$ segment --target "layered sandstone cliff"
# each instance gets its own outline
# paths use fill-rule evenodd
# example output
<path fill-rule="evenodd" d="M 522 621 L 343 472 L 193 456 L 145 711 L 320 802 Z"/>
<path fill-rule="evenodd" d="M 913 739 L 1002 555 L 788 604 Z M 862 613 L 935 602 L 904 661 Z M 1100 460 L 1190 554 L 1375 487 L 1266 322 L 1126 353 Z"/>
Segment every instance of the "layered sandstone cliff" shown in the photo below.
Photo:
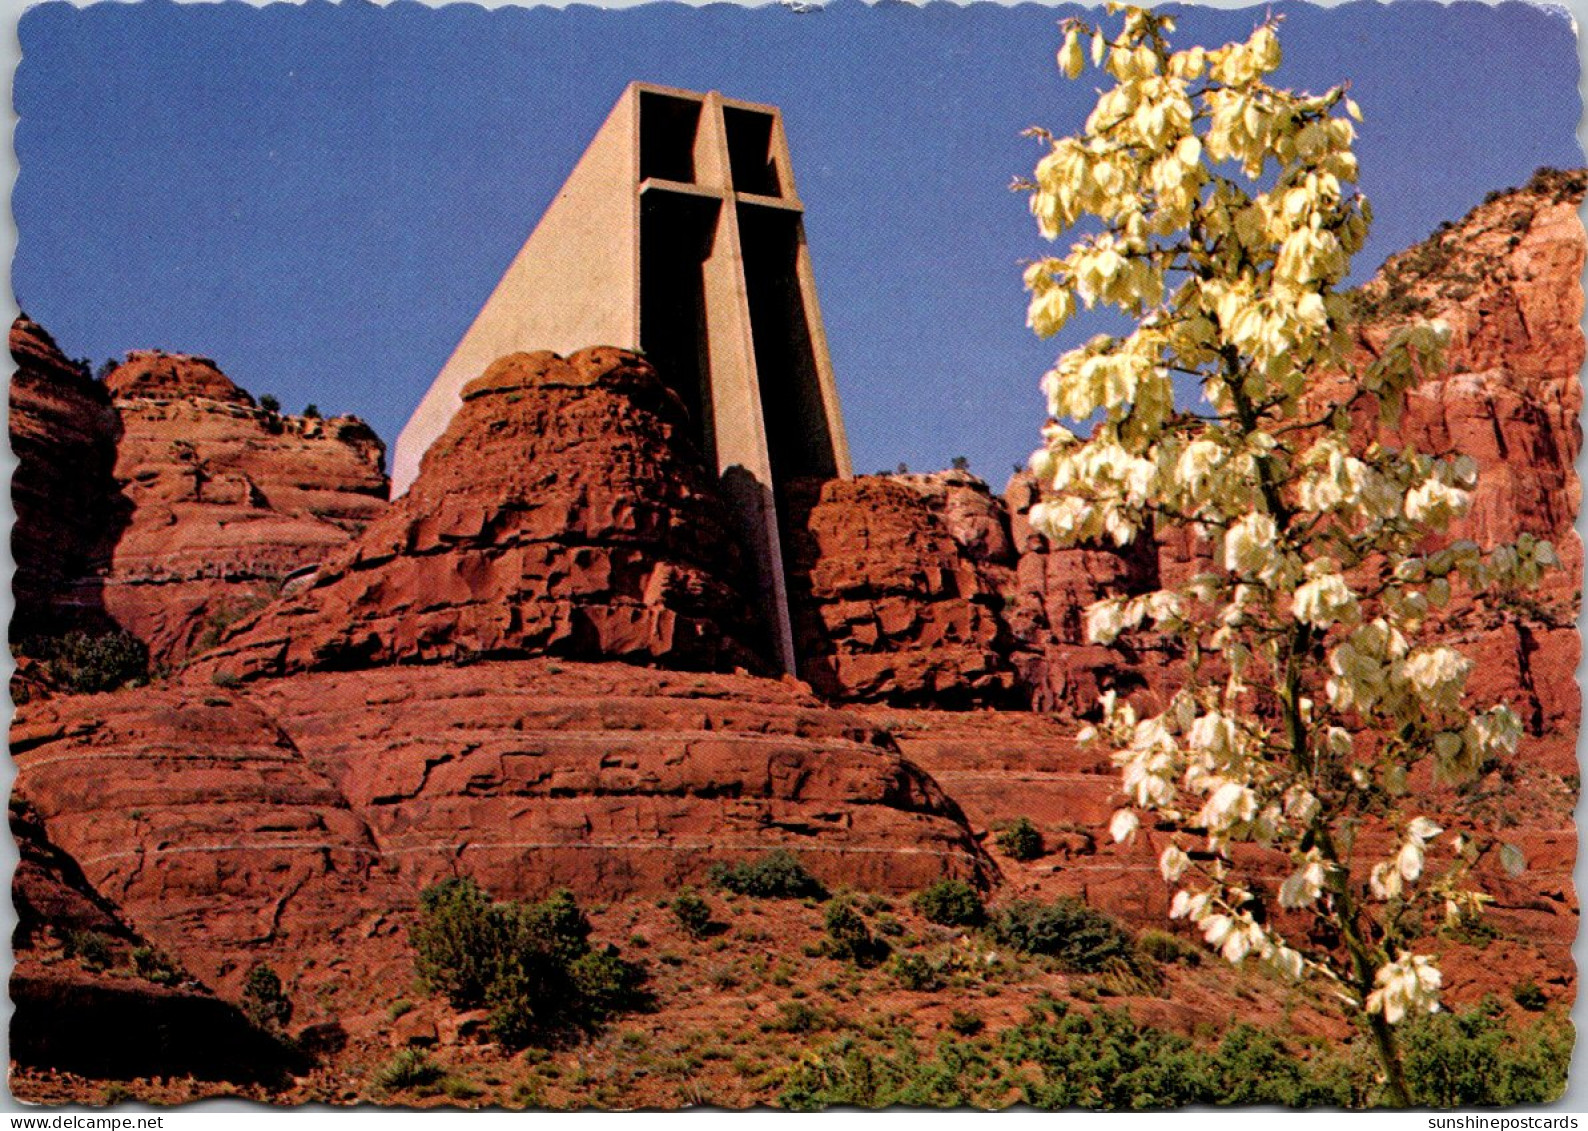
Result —
<path fill-rule="evenodd" d="M 266 603 L 292 573 L 323 561 L 384 510 L 387 490 L 381 441 L 357 418 L 286 417 L 260 408 L 207 358 L 135 351 L 104 380 L 120 423 L 114 474 L 125 519 L 102 579 L 104 609 L 116 622 L 148 643 L 155 664 L 174 664 L 212 645 L 230 622 Z"/>

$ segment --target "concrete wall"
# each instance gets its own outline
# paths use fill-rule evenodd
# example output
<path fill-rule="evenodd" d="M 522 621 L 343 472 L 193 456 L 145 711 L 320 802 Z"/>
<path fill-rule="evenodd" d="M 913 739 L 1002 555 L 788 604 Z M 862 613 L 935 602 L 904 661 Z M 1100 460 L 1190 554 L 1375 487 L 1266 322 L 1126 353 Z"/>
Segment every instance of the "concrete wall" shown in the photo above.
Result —
<path fill-rule="evenodd" d="M 786 671 L 795 667 L 778 509 L 779 475 L 851 475 L 849 454 L 812 276 L 788 145 L 777 108 L 645 84 L 631 83 L 397 439 L 392 475 L 394 495 L 403 493 L 418 474 L 423 453 L 442 434 L 461 403 L 459 390 L 505 353 L 550 349 L 564 355 L 593 344 L 645 349 L 664 359 L 657 367 L 696 411 L 701 449 L 712 456 L 755 568 L 753 599 L 767 612 L 769 644 Z M 765 252 L 766 240 L 751 232 L 753 278 L 747 281 L 745 217 L 751 214 L 772 220 L 785 235 L 778 255 Z M 648 316 L 640 300 L 648 285 L 654 300 Z"/>
<path fill-rule="evenodd" d="M 422 455 L 445 430 L 461 403 L 460 390 L 500 357 L 518 351 L 551 350 L 564 355 L 593 344 L 639 348 L 638 294 L 634 283 L 638 259 L 637 201 L 632 188 L 638 163 L 634 97 L 625 92 L 431 386 L 396 441 L 392 472 L 393 497 L 402 494 L 417 475 Z"/>

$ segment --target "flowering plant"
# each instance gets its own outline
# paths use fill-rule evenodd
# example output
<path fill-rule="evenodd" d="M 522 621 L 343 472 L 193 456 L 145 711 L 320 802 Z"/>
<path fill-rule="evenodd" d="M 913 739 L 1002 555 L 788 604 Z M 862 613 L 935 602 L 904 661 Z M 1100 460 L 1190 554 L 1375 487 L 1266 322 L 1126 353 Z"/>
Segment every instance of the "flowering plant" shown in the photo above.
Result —
<path fill-rule="evenodd" d="M 1317 96 L 1275 88 L 1267 80 L 1282 62 L 1276 18 L 1260 24 L 1244 42 L 1171 52 L 1171 17 L 1115 4 L 1116 33 L 1067 19 L 1058 67 L 1073 79 L 1090 63 L 1112 77 L 1078 137 L 1052 138 L 1027 188 L 1040 231 L 1051 240 L 1089 215 L 1098 222 L 1064 254 L 1031 263 L 1029 325 L 1048 337 L 1084 307 L 1117 306 L 1135 319 L 1129 334 L 1097 336 L 1062 356 L 1042 380 L 1052 417 L 1031 466 L 1045 490 L 1031 523 L 1059 545 L 1106 539 L 1123 546 L 1145 531 L 1190 526 L 1211 548 L 1206 567 L 1176 587 L 1096 602 L 1085 611 L 1088 638 L 1102 644 L 1146 628 L 1176 639 L 1184 680 L 1160 712 L 1145 716 L 1111 692 L 1081 739 L 1108 745 L 1127 801 L 1110 823 L 1117 841 L 1141 836 L 1144 818 L 1166 834 L 1159 868 L 1176 890 L 1170 914 L 1191 920 L 1228 961 L 1261 960 L 1287 978 L 1319 977 L 1370 1025 L 1392 1103 L 1410 1103 L 1392 1027 L 1411 1014 L 1437 1009 L 1441 977 L 1432 957 L 1406 949 L 1433 902 L 1455 920 L 1479 913 L 1487 897 L 1470 887 L 1472 869 L 1495 844 L 1470 830 L 1452 835 L 1417 809 L 1407 787 L 1412 768 L 1430 759 L 1435 781 L 1460 784 L 1516 750 L 1522 726 L 1508 706 L 1472 712 L 1463 702 L 1471 662 L 1453 648 L 1419 639 L 1454 587 L 1528 586 L 1556 561 L 1551 545 L 1529 537 L 1487 553 L 1465 540 L 1431 551 L 1428 539 L 1467 512 L 1478 469 L 1468 457 L 1449 459 L 1351 438 L 1352 411 L 1370 403 L 1393 426 L 1412 387 L 1439 370 L 1449 331 L 1439 323 L 1403 326 L 1364 370 L 1352 367 L 1349 299 L 1336 291 L 1371 222 L 1352 149 L 1359 112 L 1342 85 Z M 1232 848 L 1243 841 L 1287 854 L 1290 871 L 1271 894 Z M 1360 862 L 1353 857 L 1358 826 L 1369 816 L 1400 831 L 1387 857 Z M 1329 945 L 1292 942 L 1262 909 L 1273 905 L 1323 922 Z M 1198 381 L 1207 411 L 1176 407 L 1175 376 Z M 1083 441 L 1058 419 L 1096 420 Z M 1318 375 L 1345 373 L 1352 380 L 1321 385 Z M 1505 846 L 1506 867 L 1520 868 L 1519 853 Z"/>

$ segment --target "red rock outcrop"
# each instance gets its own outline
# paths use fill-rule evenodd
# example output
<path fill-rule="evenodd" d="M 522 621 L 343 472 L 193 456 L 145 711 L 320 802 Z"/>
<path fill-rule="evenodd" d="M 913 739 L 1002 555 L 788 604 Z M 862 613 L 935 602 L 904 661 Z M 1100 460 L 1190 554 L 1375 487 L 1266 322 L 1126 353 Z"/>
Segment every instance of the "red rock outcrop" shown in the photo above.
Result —
<path fill-rule="evenodd" d="M 559 885 L 596 899 L 665 894 L 686 882 L 704 883 L 710 864 L 745 859 L 773 847 L 794 847 L 814 874 L 831 884 L 907 892 L 948 874 L 988 884 L 996 873 L 951 800 L 862 717 L 828 708 L 793 684 L 742 676 L 667 673 L 619 664 L 592 666 L 541 660 L 299 675 L 221 694 L 192 677 L 184 685 L 27 704 L 18 711 L 10 737 L 18 771 L 15 796 L 104 901 L 203 982 L 234 997 L 249 966 L 265 956 L 304 1001 L 351 981 L 367 994 L 408 974 L 404 933 L 422 886 L 450 875 L 471 874 L 499 898 L 539 896 Z"/>
<path fill-rule="evenodd" d="M 608 658 L 698 669 L 764 668 L 755 643 L 760 631 L 741 593 L 740 557 L 722 504 L 687 440 L 683 406 L 637 354 L 597 347 L 563 359 L 551 353 L 517 354 L 499 360 L 463 391 L 464 403 L 444 435 L 430 448 L 413 487 L 346 549 L 322 565 L 313 580 L 248 623 L 212 655 L 230 674 L 243 675 L 546 654 L 589 659 Z"/>
<path fill-rule="evenodd" d="M 105 378 L 121 427 L 114 472 L 126 517 L 102 581 L 103 606 L 118 623 L 147 642 L 155 664 L 174 664 L 214 643 L 226 625 L 265 603 L 291 574 L 326 559 L 386 508 L 387 481 L 382 470 L 383 445 L 357 418 L 285 417 L 259 408 L 208 359 L 137 351 Z"/>
<path fill-rule="evenodd" d="M 21 644 L 31 636 L 84 628 L 104 628 L 99 585 L 93 578 L 95 564 L 108 554 L 123 518 L 114 506 L 115 490 L 112 474 L 119 423 L 103 386 L 63 355 L 50 335 L 35 323 L 19 317 L 10 330 L 10 348 L 17 367 L 9 389 L 9 427 L 12 450 L 19 462 L 11 484 L 15 520 L 10 537 L 16 572 L 13 579 L 14 612 L 9 636 Z"/>
<path fill-rule="evenodd" d="M 820 693 L 835 700 L 936 704 L 942 706 L 1009 705 L 1017 700 L 1015 671 L 1008 662 L 1009 639 L 999 614 L 1014 557 L 1004 509 L 980 481 L 962 471 L 931 475 L 889 475 L 791 483 L 786 494 L 790 595 L 801 674 Z"/>

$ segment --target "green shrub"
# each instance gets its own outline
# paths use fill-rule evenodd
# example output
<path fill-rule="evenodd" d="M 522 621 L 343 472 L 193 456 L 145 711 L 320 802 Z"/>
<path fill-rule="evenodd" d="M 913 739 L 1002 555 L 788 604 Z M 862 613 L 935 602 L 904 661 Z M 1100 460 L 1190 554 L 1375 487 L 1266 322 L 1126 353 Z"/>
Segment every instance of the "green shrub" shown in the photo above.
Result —
<path fill-rule="evenodd" d="M 72 692 L 92 693 L 116 690 L 127 684 L 146 680 L 148 673 L 149 656 L 147 647 L 140 639 L 125 631 L 98 633 L 72 631 L 60 636 L 30 640 L 22 650 L 41 659 L 51 680 Z"/>
<path fill-rule="evenodd" d="M 68 930 L 63 937 L 63 950 L 66 958 L 76 958 L 85 969 L 92 971 L 102 971 L 111 966 L 114 960 L 112 939 L 96 931 Z"/>
<path fill-rule="evenodd" d="M 678 922 L 690 936 L 699 939 L 709 935 L 714 925 L 710 904 L 693 889 L 685 888 L 672 900 L 669 906 Z"/>
<path fill-rule="evenodd" d="M 420 896 L 420 917 L 409 938 L 416 951 L 416 972 L 426 988 L 447 997 L 455 1008 L 468 1009 L 481 1006 L 498 975 L 504 935 L 508 929 L 503 912 L 469 879 L 452 878 L 425 889 Z"/>
<path fill-rule="evenodd" d="M 779 1003 L 779 1017 L 774 1021 L 763 1023 L 762 1028 L 769 1032 L 803 1033 L 815 1032 L 827 1027 L 827 1016 L 819 1010 L 802 1001 Z"/>
<path fill-rule="evenodd" d="M 1200 965 L 1204 956 L 1203 951 L 1194 943 L 1168 932 L 1155 929 L 1149 929 L 1142 932 L 1137 939 L 1138 950 L 1150 960 L 1164 964 L 1182 962 L 1191 966 Z"/>
<path fill-rule="evenodd" d="M 274 414 L 279 413 L 281 405 L 279 399 L 273 395 L 268 393 L 261 396 L 259 400 L 259 407 L 265 412 Z"/>
<path fill-rule="evenodd" d="M 302 415 L 307 419 L 321 419 L 321 413 L 317 405 L 313 403 L 309 403 L 305 408 Z"/>
<path fill-rule="evenodd" d="M 477 1098 L 484 1094 L 484 1090 L 465 1077 L 448 1076 L 441 1082 L 441 1090 L 447 1097 L 459 1101 L 466 1101 Z"/>
<path fill-rule="evenodd" d="M 1531 1012 L 1541 1012 L 1547 1007 L 1548 1001 L 1542 989 L 1531 979 L 1526 979 L 1514 985 L 1511 991 L 1511 996 L 1518 1006 Z"/>
<path fill-rule="evenodd" d="M 443 1069 L 430 1060 L 426 1054 L 416 1049 L 404 1049 L 374 1073 L 372 1081 L 377 1089 L 384 1092 L 397 1092 L 424 1089 L 433 1089 L 445 1075 Z"/>
<path fill-rule="evenodd" d="M 939 969 L 922 956 L 911 954 L 899 954 L 894 958 L 889 971 L 903 989 L 919 992 L 934 992 L 942 988 L 944 984 Z"/>
<path fill-rule="evenodd" d="M 1041 833 L 1029 819 L 1022 816 L 997 834 L 996 843 L 1000 850 L 1013 859 L 1023 861 L 1035 859 L 1043 855 L 1045 846 Z"/>
<path fill-rule="evenodd" d="M 978 1035 L 985 1027 L 985 1023 L 981 1017 L 975 1014 L 955 1009 L 951 1014 L 947 1024 L 949 1029 L 960 1036 L 971 1037 Z"/>
<path fill-rule="evenodd" d="M 1466 1012 L 1423 1015 L 1400 1028 L 1403 1058 L 1411 1092 L 1417 1105 L 1441 1108 L 1551 1103 L 1563 1094 L 1575 1035 L 1568 1020 L 1548 1016 L 1525 1028 L 1508 1028 L 1503 1008 L 1491 998 Z"/>
<path fill-rule="evenodd" d="M 280 978 L 268 964 L 260 963 L 251 968 L 245 981 L 242 999 L 243 1012 L 256 1027 L 277 1032 L 284 1027 L 290 1019 L 293 1011 L 292 1003 L 285 993 Z"/>
<path fill-rule="evenodd" d="M 178 972 L 172 961 L 149 945 L 134 947 L 129 954 L 130 967 L 135 975 L 157 985 L 171 985 L 177 981 Z"/>
<path fill-rule="evenodd" d="M 1072 972 L 1087 973 L 1103 971 L 1124 964 L 1135 968 L 1135 950 L 1127 933 L 1111 918 L 1070 897 L 1061 897 L 1049 905 L 1031 901 L 1018 901 L 1000 908 L 992 918 L 991 929 L 997 941 L 1024 953 L 1053 956 Z"/>
<path fill-rule="evenodd" d="M 714 865 L 710 873 L 711 881 L 715 886 L 738 894 L 762 898 L 825 898 L 827 894 L 824 888 L 804 867 L 793 853 L 783 849 L 775 849 L 753 861 L 744 861 L 731 865 L 721 863 Z"/>
<path fill-rule="evenodd" d="M 943 879 L 920 891 L 914 901 L 917 910 L 927 920 L 940 925 L 971 927 L 979 926 L 986 921 L 986 907 L 976 889 L 966 881 L 955 879 Z"/>
<path fill-rule="evenodd" d="M 423 984 L 459 1008 L 489 1007 L 491 1031 L 498 1041 L 516 1047 L 570 1030 L 595 1028 L 613 1014 L 645 1005 L 643 968 L 622 958 L 614 946 L 598 950 L 589 943 L 590 923 L 570 893 L 560 890 L 539 903 L 493 903 L 470 879 L 451 879 L 421 892 L 420 917 L 410 936 L 416 951 L 416 970 Z"/>
<path fill-rule="evenodd" d="M 1072 1011 L 1061 1003 L 1035 1007 L 1031 1019 L 1004 1032 L 989 1051 L 950 1037 L 938 1043 L 935 1058 L 925 1058 L 907 1033 L 896 1032 L 884 1048 L 850 1035 L 813 1050 L 790 1069 L 778 1099 L 783 1106 L 803 1111 L 839 1104 L 872 1108 L 898 1104 L 939 1107 L 965 1105 L 1003 1106 L 1011 1101 L 1010 1085 L 1019 1085 L 1018 1099 L 1041 1109 L 1144 1110 L 1201 1105 L 1272 1105 L 1304 1108 L 1373 1106 L 1381 1101 L 1379 1074 L 1365 1033 L 1344 1050 L 1302 1057 L 1269 1032 L 1247 1025 L 1235 1025 L 1214 1046 L 1135 1022 L 1126 1011 Z M 1563 1091 L 1573 1038 L 1568 1018 L 1546 1016 L 1524 1030 L 1506 1030 L 1503 1011 L 1492 1005 L 1460 1015 L 1438 1014 L 1405 1022 L 1406 1069 L 1417 1105 L 1435 1107 L 1549 1103 Z"/>
<path fill-rule="evenodd" d="M 832 957 L 852 961 L 863 967 L 875 966 L 886 958 L 890 949 L 886 941 L 872 934 L 861 915 L 845 900 L 835 900 L 828 904 L 824 918 L 827 935 L 826 952 Z"/>

